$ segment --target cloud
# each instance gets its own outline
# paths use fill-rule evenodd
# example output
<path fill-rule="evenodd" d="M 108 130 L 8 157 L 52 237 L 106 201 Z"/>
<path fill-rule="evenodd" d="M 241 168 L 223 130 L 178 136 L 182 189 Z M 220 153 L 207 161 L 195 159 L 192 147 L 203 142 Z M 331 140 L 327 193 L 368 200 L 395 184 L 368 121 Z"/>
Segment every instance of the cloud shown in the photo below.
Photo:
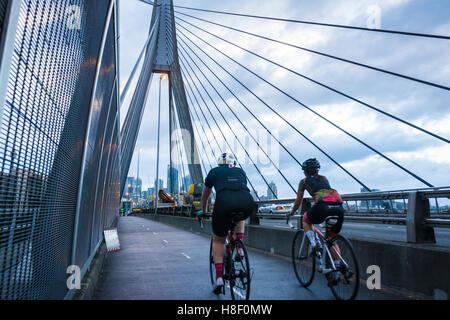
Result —
<path fill-rule="evenodd" d="M 359 104 L 279 68 L 186 25 L 204 39 L 296 98 L 375 148 L 436 185 L 445 185 L 449 170 L 448 149 L 444 143 L 397 122 Z M 256 38 L 188 18 L 183 18 L 240 45 L 288 67 L 444 137 L 449 138 L 450 93 L 406 80 Z M 183 10 L 180 11 L 327 53 L 434 82 L 449 85 L 450 67 L 449 44 L 443 41 L 337 29 L 244 18 Z M 191 35 L 192 40 L 309 138 L 352 173 L 370 186 L 381 189 L 424 187 L 421 183 L 300 106 L 290 99 L 225 58 Z M 223 2 L 178 0 L 175 4 L 197 7 L 331 23 L 347 24 L 365 27 L 368 17 L 367 7 L 377 5 L 381 8 L 382 27 L 403 30 L 413 30 L 416 25 L 426 24 L 426 31 L 445 34 L 449 27 L 445 19 L 431 7 L 421 6 L 416 2 L 407 0 L 341 1 L 229 1 Z M 359 185 L 257 99 L 199 51 L 191 44 L 192 48 L 247 106 L 269 130 L 275 130 L 286 147 L 300 162 L 309 157 L 316 157 L 321 161 L 324 174 L 328 176 L 334 186 L 344 192 L 359 192 Z M 137 1 L 122 2 L 121 34 L 122 44 L 121 57 L 122 85 L 146 39 L 151 10 Z M 137 145 L 144 146 L 142 170 L 151 184 L 155 177 L 157 84 L 155 80 L 150 90 L 149 99 Z M 222 133 L 231 141 L 235 133 L 240 139 L 247 133 L 208 84 L 203 82 L 232 128 L 231 132 L 207 96 L 203 94 L 221 129 L 218 129 L 194 88 L 195 93 L 219 143 L 223 143 Z M 193 54 L 189 52 L 246 127 L 256 130 L 265 130 L 212 75 Z M 301 177 L 301 170 L 288 153 L 280 148 L 278 165 L 295 187 Z M 163 110 L 162 142 L 160 176 L 164 177 L 168 159 L 167 98 L 164 93 L 162 102 Z M 208 144 L 216 144 L 207 124 L 193 98 L 195 106 L 208 137 L 201 154 L 207 168 L 214 160 Z M 267 179 L 276 181 L 280 193 L 292 196 L 292 192 L 275 168 L 267 166 L 262 170 Z M 257 191 L 266 194 L 264 181 L 249 161 L 244 166 Z M 439 0 L 440 6 L 450 7 L 445 1 Z M 131 169 L 135 172 L 136 161 L 134 157 Z M 198 123 L 198 134 L 203 135 L 203 131 Z M 417 18 L 411 22 L 411 15 Z"/>

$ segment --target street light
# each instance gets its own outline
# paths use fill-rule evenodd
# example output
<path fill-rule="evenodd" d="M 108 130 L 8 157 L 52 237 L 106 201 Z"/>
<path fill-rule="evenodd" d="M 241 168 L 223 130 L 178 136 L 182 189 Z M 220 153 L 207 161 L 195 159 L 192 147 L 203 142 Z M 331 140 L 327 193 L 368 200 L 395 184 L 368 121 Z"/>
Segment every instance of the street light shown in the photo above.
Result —
<path fill-rule="evenodd" d="M 166 79 L 167 74 L 162 73 L 160 77 L 159 88 L 159 94 L 158 115 L 158 123 L 157 144 L 157 157 L 156 174 L 155 195 L 155 215 L 157 214 L 158 206 L 158 202 L 159 182 L 159 162 L 160 142 L 160 119 L 161 99 L 161 92 L 162 80 Z"/>

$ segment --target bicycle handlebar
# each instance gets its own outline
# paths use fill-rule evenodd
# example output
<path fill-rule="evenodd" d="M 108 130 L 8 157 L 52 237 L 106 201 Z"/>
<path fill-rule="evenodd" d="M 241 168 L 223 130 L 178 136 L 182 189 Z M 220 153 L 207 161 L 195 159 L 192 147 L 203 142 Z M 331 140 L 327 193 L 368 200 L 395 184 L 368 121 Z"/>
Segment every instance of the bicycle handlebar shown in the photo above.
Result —
<path fill-rule="evenodd" d="M 208 213 L 203 213 L 199 215 L 198 214 L 197 218 L 199 222 L 201 230 L 202 229 L 204 228 L 204 227 L 202 219 L 205 218 L 212 217 L 212 214 Z"/>

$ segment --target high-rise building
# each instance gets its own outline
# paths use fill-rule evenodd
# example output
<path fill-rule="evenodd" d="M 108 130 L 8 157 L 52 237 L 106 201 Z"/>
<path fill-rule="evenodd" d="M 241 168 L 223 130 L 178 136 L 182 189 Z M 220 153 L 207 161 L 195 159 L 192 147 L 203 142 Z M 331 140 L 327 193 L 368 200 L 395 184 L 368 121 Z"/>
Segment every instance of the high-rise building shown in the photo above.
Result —
<path fill-rule="evenodd" d="M 142 194 L 142 179 L 138 178 L 135 180 L 136 182 L 135 192 L 134 192 L 139 198 Z"/>
<path fill-rule="evenodd" d="M 267 190 L 267 196 L 268 200 L 277 199 L 278 197 L 277 187 L 275 183 L 272 181 L 273 182 L 269 183 Z"/>
<path fill-rule="evenodd" d="M 155 185 L 154 189 L 155 188 L 156 192 L 157 192 L 162 189 L 164 189 L 164 183 L 162 179 L 157 180 L 159 181 L 159 183 L 157 187 L 157 182 L 155 178 L 155 183 L 154 187 Z M 158 187 L 158 190 L 156 190 L 157 189 Z"/>
<path fill-rule="evenodd" d="M 369 207 L 370 208 L 383 208 L 384 204 L 385 203 L 381 200 L 370 200 L 369 202 L 364 200 L 362 202 L 361 200 L 361 205 L 363 208 L 367 208 L 368 205 Z M 366 193 L 370 191 L 364 187 L 360 189 L 361 193 Z M 377 189 L 372 189 L 370 192 L 378 192 L 381 190 Z"/>
<path fill-rule="evenodd" d="M 167 174 L 167 190 L 172 193 L 177 194 L 179 193 L 179 185 L 178 170 L 168 165 Z"/>
<path fill-rule="evenodd" d="M 192 183 L 190 176 L 191 175 L 188 175 L 182 178 L 182 188 L 184 192 L 188 192 L 189 188 L 189 187 Z"/>
<path fill-rule="evenodd" d="M 135 191 L 136 183 L 136 181 L 134 177 L 128 177 L 127 176 L 126 183 L 123 195 L 124 198 L 130 199 Z"/>

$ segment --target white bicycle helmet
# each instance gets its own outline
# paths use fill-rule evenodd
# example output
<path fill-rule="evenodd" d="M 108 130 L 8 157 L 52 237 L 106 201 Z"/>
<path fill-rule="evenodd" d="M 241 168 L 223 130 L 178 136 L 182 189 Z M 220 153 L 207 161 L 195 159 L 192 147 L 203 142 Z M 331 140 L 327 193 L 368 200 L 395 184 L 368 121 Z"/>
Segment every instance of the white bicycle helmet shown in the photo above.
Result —
<path fill-rule="evenodd" d="M 218 159 L 218 160 L 217 164 L 220 166 L 226 165 L 233 166 L 233 167 L 236 166 L 236 161 L 235 157 L 231 154 L 227 153 L 223 153 Z"/>

